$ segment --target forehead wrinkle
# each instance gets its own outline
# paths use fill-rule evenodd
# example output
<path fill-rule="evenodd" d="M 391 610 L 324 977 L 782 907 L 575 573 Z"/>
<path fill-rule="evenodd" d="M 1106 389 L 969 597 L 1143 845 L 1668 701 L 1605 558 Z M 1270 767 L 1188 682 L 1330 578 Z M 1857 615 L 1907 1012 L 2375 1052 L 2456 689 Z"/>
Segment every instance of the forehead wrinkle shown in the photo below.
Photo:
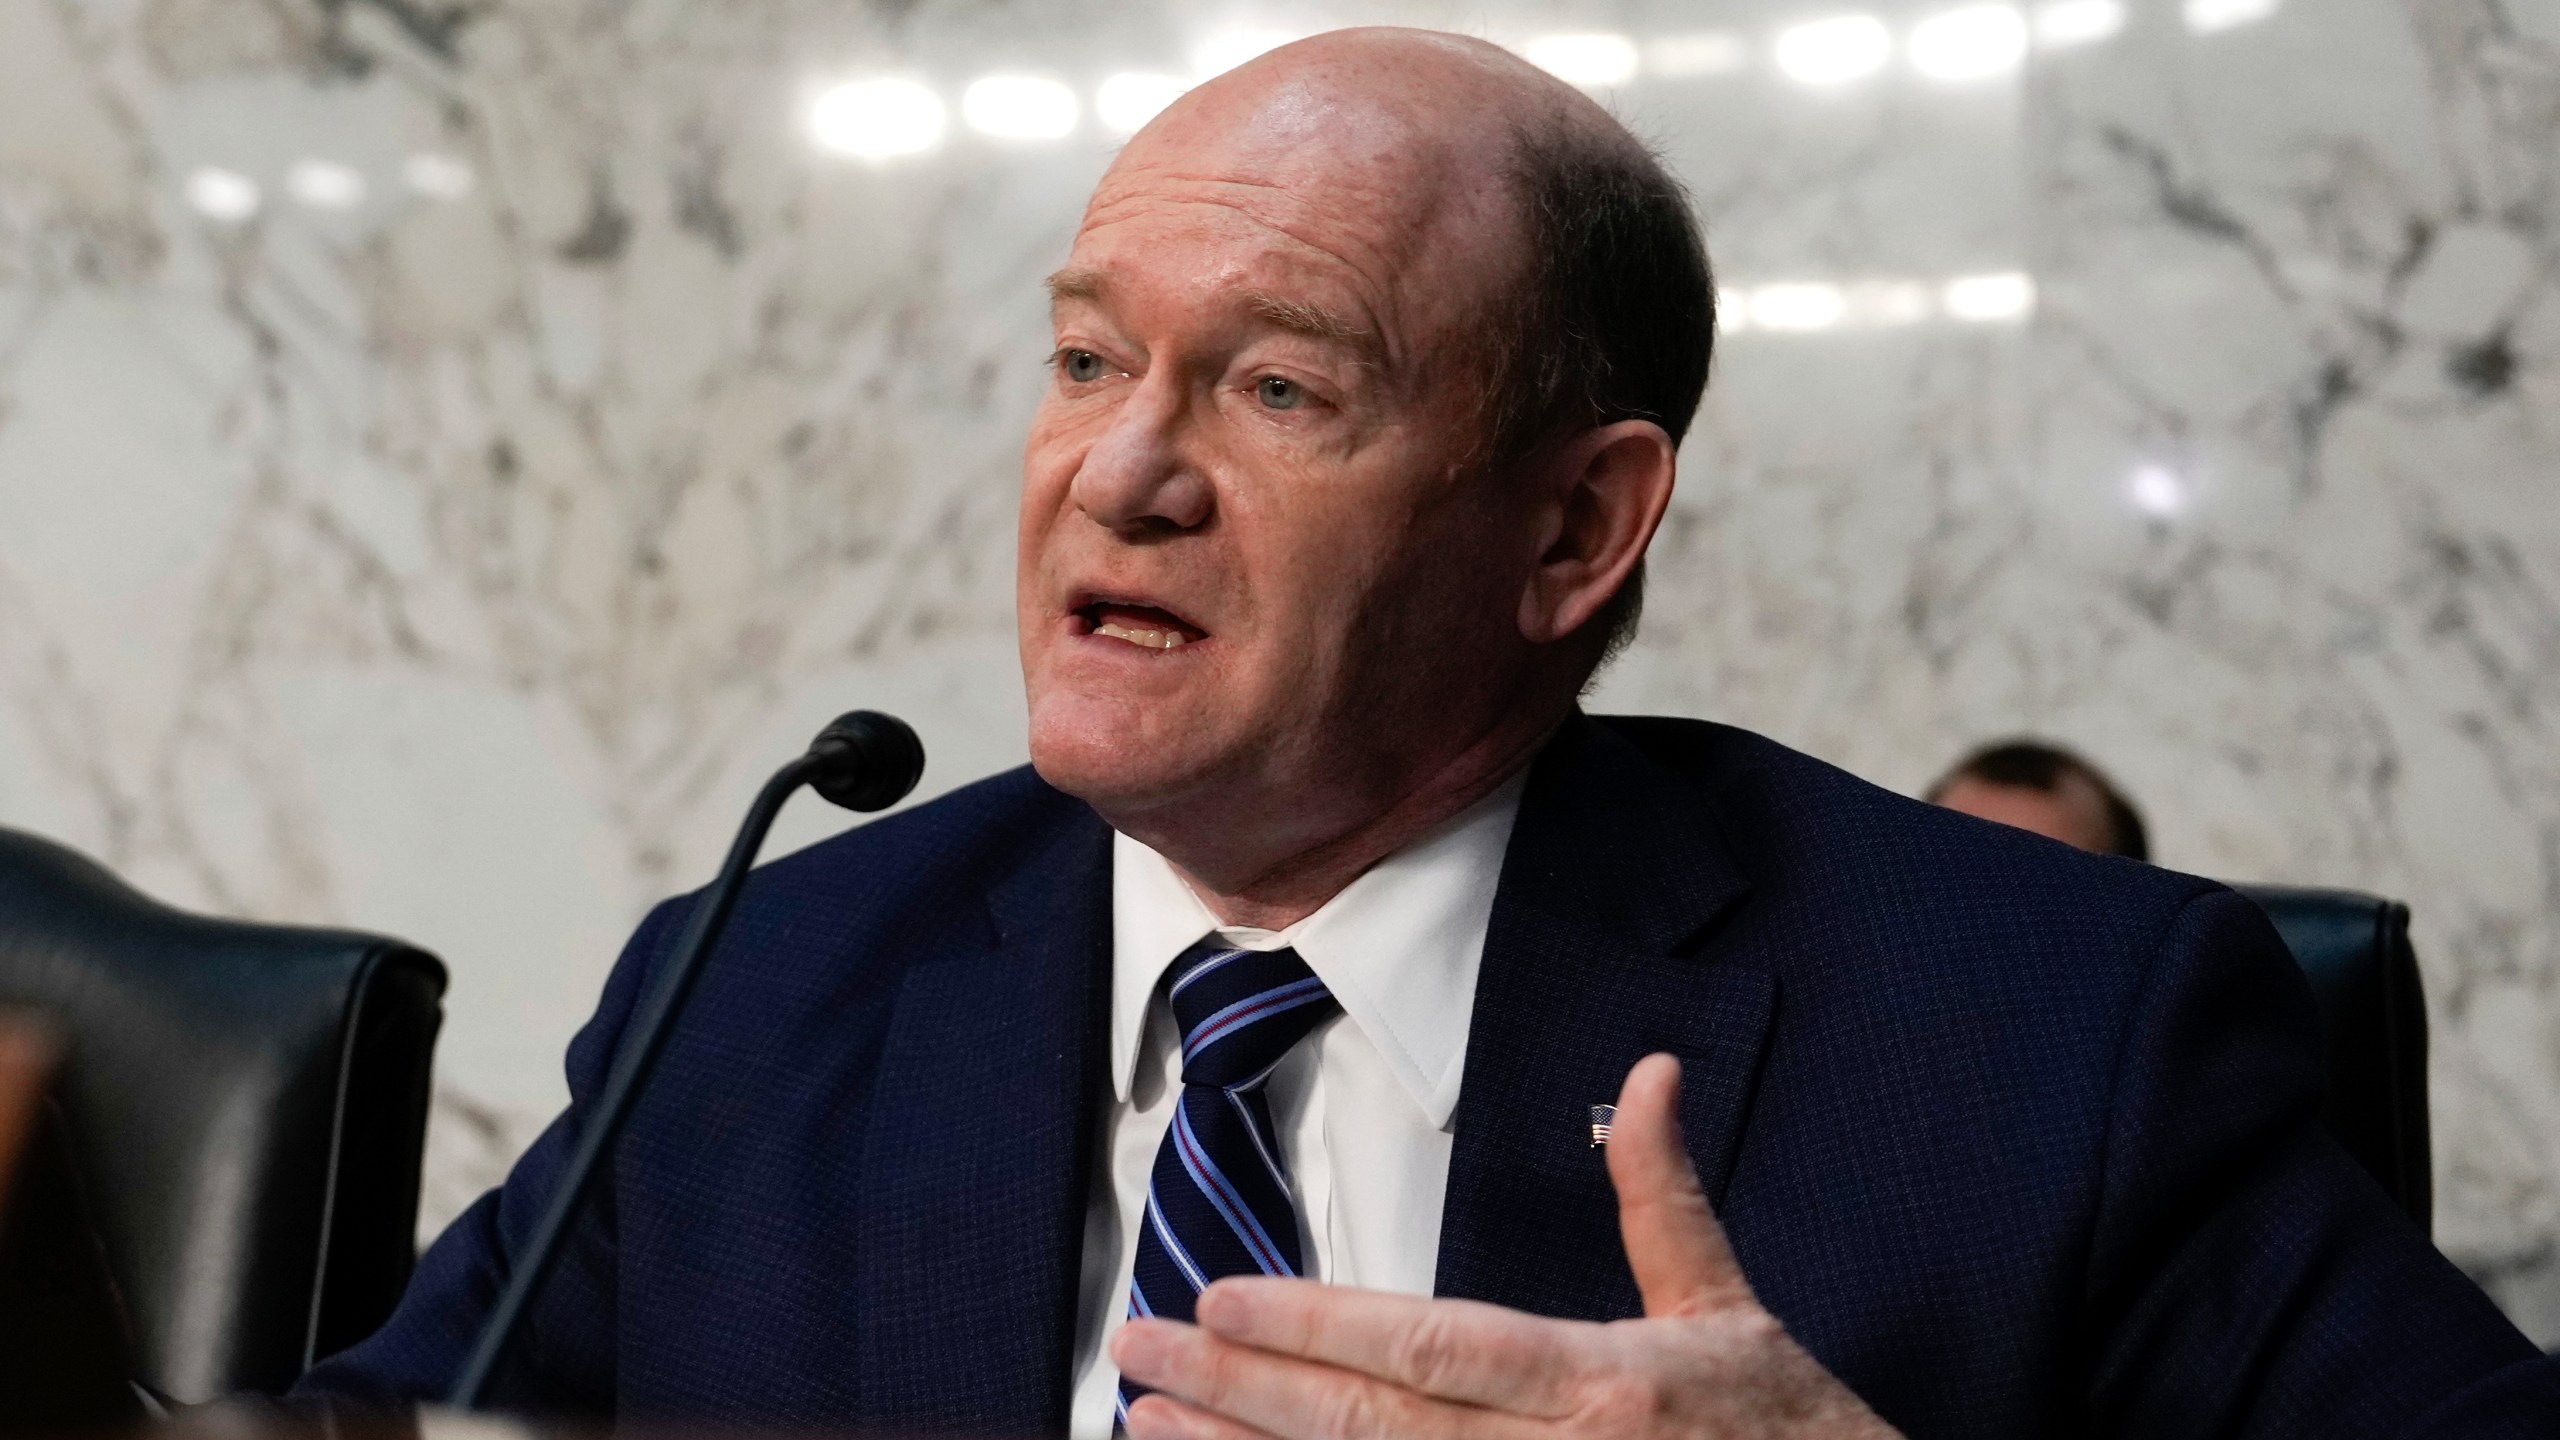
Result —
<path fill-rule="evenodd" d="M 1245 297 L 1257 318 L 1294 332 L 1344 343 L 1380 364 L 1389 363 L 1407 347 L 1397 342 L 1398 321 L 1404 308 L 1399 287 L 1387 278 L 1398 273 L 1395 258 L 1364 236 L 1329 233 L 1318 239 L 1308 216 L 1283 217 L 1225 195 L 1211 193 L 1178 198 L 1155 192 L 1127 193 L 1097 202 L 1087 213 L 1083 230 L 1090 234 L 1145 215 L 1149 201 L 1225 211 L 1288 243 L 1276 252 L 1285 262 L 1291 249 L 1330 261 L 1350 283 L 1355 309 L 1367 315 L 1358 319 L 1330 307 L 1263 289 Z M 1069 281 L 1069 298 L 1099 298 L 1100 274 L 1071 266 L 1059 273 Z M 1244 188 L 1288 194 L 1287 187 L 1252 184 Z M 1196 181 L 1203 189 L 1222 190 L 1228 181 Z M 1255 300 L 1270 300 L 1269 306 L 1254 306 Z M 1138 210 L 1134 216 L 1116 212 Z"/>
<path fill-rule="evenodd" d="M 1147 166 L 1115 185 L 1108 178 L 1088 208 L 1083 229 L 1114 224 L 1122 210 L 1142 209 L 1150 203 L 1220 207 L 1346 265 L 1375 291 L 1388 291 L 1382 282 L 1428 251 L 1433 225 L 1397 226 L 1396 219 L 1414 212 L 1412 191 L 1385 185 L 1360 185 L 1346 176 L 1334 175 L 1321 185 L 1270 181 L 1227 175 L 1193 174 Z M 1310 231 L 1334 231 L 1326 240 L 1317 240 Z"/>

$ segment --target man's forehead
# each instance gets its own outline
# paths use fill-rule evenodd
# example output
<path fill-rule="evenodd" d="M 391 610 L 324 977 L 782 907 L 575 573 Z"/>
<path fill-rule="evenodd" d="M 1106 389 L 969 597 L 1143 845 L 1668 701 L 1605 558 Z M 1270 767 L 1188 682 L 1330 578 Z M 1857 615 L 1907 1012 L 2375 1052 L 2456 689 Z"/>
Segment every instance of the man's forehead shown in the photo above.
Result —
<path fill-rule="evenodd" d="M 1495 216 L 1477 215 L 1433 167 L 1416 162 L 1395 166 L 1265 166 L 1236 163 L 1223 156 L 1167 156 L 1164 163 L 1118 166 L 1096 189 L 1078 232 L 1079 248 L 1117 228 L 1185 232 L 1195 238 L 1216 238 L 1239 248 L 1304 249 L 1329 254 L 1375 278 L 1431 249 L 1444 249 Z"/>
<path fill-rule="evenodd" d="M 1253 172 L 1168 163 L 1121 168 L 1099 189 L 1080 229 L 1068 265 L 1050 280 L 1054 298 L 1122 306 L 1144 299 L 1223 307 L 1313 337 L 1385 352 L 1422 338 L 1410 331 L 1438 329 L 1434 312 L 1467 305 L 1479 289 L 1504 273 L 1509 221 L 1497 206 L 1480 213 L 1425 189 L 1410 166 L 1402 176 L 1298 173 L 1284 181 Z"/>
<path fill-rule="evenodd" d="M 1233 205 L 1254 213 L 1300 209 L 1355 223 L 1411 229 L 1450 207 L 1478 209 L 1486 192 L 1499 186 L 1512 146 L 1505 130 L 1472 122 L 1465 112 L 1432 112 L 1386 97 L 1307 84 L 1284 84 L 1258 96 L 1239 96 L 1174 111 L 1136 137 L 1105 173 L 1088 207 L 1096 213 L 1151 196 Z"/>

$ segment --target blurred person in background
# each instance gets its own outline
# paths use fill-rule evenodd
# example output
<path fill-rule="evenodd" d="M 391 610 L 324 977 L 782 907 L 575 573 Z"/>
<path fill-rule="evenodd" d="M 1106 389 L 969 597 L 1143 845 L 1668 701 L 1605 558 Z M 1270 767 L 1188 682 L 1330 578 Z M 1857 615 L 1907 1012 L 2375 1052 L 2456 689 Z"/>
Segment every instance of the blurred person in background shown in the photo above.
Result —
<path fill-rule="evenodd" d="M 2088 760 L 2060 746 L 2022 737 L 1982 746 L 1951 768 L 1928 788 L 1923 798 L 1950 809 L 2042 835 L 2090 852 L 2150 860 L 2146 830 L 2140 812 L 2107 776 Z"/>

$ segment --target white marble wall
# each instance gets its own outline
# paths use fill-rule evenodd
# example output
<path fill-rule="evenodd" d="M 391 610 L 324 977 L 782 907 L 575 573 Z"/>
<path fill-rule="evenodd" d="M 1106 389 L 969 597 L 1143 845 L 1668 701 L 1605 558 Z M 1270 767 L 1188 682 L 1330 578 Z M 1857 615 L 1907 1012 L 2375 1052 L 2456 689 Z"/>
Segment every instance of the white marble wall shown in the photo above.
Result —
<path fill-rule="evenodd" d="M 427 1208 L 451 1215 L 558 1104 L 557 1052 L 645 903 L 707 874 L 757 776 L 849 704 L 906 713 L 931 744 L 930 794 L 1021 758 L 1008 593 L 1015 455 L 1045 348 L 1036 279 L 1055 262 L 1111 141 L 1091 119 L 1064 141 L 994 142 L 959 125 L 933 152 L 876 164 L 819 151 L 803 122 L 826 83 L 896 69 L 955 98 L 984 69 L 1038 69 L 1083 89 L 1115 69 L 1186 70 L 1196 43 L 1251 16 L 1219 6 L 545 0 L 449 12 L 418 0 L 0 0 L 0 823 L 62 837 L 180 904 L 390 929 L 438 949 L 455 971 Z M 2167 863 L 2223 876 L 2368 886 L 2412 902 L 2434 1007 L 2440 1236 L 2546 1342 L 2560 1338 L 2560 197 L 2560 0 L 2307 0 L 2204 34 L 2262 0 L 2128 0 L 2122 30 L 1966 83 L 1914 74 L 1911 27 L 1938 7 L 1876 2 L 1897 50 L 1877 75 L 1808 87 L 1772 67 L 1793 4 L 1336 5 L 1326 21 L 1405 17 L 1523 41 L 1546 31 L 1618 31 L 1651 47 L 1611 99 L 1695 185 L 1738 310 L 1656 569 L 1646 636 L 1604 685 L 1603 703 L 1734 719 L 1909 789 L 1970 741 L 2027 727 L 2083 744 L 2145 801 Z M 2031 274 L 2033 317 L 1966 320 L 1944 312 L 1949 277 Z M 837 823 L 806 801 L 781 844 Z"/>

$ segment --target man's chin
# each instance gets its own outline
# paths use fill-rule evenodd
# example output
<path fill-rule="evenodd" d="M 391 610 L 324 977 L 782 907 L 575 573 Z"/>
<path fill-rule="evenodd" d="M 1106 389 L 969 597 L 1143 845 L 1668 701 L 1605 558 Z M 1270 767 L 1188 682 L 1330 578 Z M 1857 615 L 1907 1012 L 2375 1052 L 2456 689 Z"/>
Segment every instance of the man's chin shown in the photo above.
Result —
<path fill-rule="evenodd" d="M 1045 713 L 1058 707 L 1035 707 L 1030 728 L 1030 758 L 1035 771 L 1051 786 L 1087 802 L 1115 825 L 1194 795 L 1217 766 L 1199 728 L 1168 724 L 1164 716 L 1137 717 Z"/>

